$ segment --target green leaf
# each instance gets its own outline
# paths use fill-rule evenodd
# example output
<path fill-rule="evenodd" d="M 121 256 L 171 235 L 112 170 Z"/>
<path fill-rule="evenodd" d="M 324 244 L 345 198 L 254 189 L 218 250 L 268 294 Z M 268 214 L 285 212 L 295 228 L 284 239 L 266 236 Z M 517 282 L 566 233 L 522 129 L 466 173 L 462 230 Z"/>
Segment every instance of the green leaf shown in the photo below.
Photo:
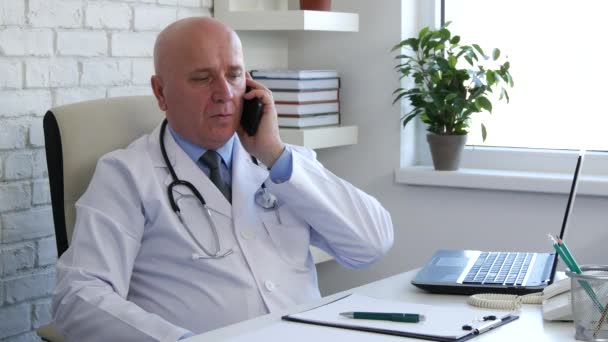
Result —
<path fill-rule="evenodd" d="M 429 27 L 425 27 L 419 32 L 418 39 L 422 39 L 422 37 L 426 35 L 429 31 L 430 30 Z"/>
<path fill-rule="evenodd" d="M 402 87 L 398 88 L 392 93 L 393 95 L 396 94 L 396 93 L 404 90 L 404 88 L 400 88 Z"/>
<path fill-rule="evenodd" d="M 450 41 L 451 44 L 454 45 L 458 44 L 459 43 L 461 38 L 459 37 L 461 36 L 456 35 L 455 37 L 454 35 Z"/>
<path fill-rule="evenodd" d="M 404 92 L 402 93 L 401 93 L 394 99 L 392 103 L 393 105 L 397 102 L 403 97 L 409 95 L 405 92 Z"/>
<path fill-rule="evenodd" d="M 507 103 L 509 103 L 510 98 L 509 97 L 508 93 L 505 88 L 501 88 L 501 92 L 499 100 L 500 99 L 502 100 L 504 98 L 505 98 Z"/>
<path fill-rule="evenodd" d="M 513 87 L 514 83 L 513 84 L 513 80 L 509 72 L 507 75 L 506 73 L 507 79 L 507 81 L 510 87 Z"/>
<path fill-rule="evenodd" d="M 481 96 L 477 98 L 475 102 L 475 106 L 479 109 L 483 108 L 484 109 L 491 113 L 492 111 L 492 105 L 490 101 L 485 97 L 483 96 Z"/>
<path fill-rule="evenodd" d="M 441 41 L 446 41 L 450 39 L 451 35 L 450 31 L 446 28 L 444 27 L 439 30 L 439 34 Z"/>
<path fill-rule="evenodd" d="M 473 61 L 469 55 L 465 55 L 464 57 L 467 62 L 471 65 L 473 65 Z"/>
<path fill-rule="evenodd" d="M 495 61 L 499 58 L 500 54 L 500 50 L 497 48 L 496 47 L 493 51 L 493 60 L 495 60 Z"/>
<path fill-rule="evenodd" d="M 495 73 L 491 70 L 488 70 L 486 73 L 486 79 L 489 87 L 491 87 L 496 81 Z"/>
<path fill-rule="evenodd" d="M 483 51 L 479 45 L 477 44 L 472 44 L 472 45 L 482 56 L 486 56 L 485 55 Z"/>
<path fill-rule="evenodd" d="M 403 123 L 403 127 L 407 127 L 405 126 L 413 119 L 420 114 L 420 112 L 416 112 L 406 117 Z"/>
<path fill-rule="evenodd" d="M 487 131 L 485 126 L 482 122 L 481 126 L 482 134 L 482 140 L 484 143 L 487 137 Z"/>
<path fill-rule="evenodd" d="M 451 55 L 448 58 L 448 64 L 451 68 L 455 68 L 455 67 L 457 63 L 457 58 L 455 56 Z"/>
<path fill-rule="evenodd" d="M 400 49 L 404 46 L 408 46 L 412 48 L 415 51 L 417 51 L 418 45 L 418 39 L 414 38 L 409 38 L 407 39 L 402 41 L 398 44 L 394 46 L 391 50 L 392 51 L 394 51 Z"/>

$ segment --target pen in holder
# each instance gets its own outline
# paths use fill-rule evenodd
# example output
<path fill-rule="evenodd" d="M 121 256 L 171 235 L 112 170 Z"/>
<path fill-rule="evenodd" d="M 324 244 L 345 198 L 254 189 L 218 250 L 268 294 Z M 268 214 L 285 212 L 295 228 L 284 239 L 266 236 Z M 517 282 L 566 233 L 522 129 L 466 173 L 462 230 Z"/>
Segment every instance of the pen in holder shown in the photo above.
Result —
<path fill-rule="evenodd" d="M 608 325 L 606 321 L 608 302 L 608 266 L 589 266 L 580 266 L 581 273 L 566 271 L 566 273 L 571 279 L 571 298 L 574 322 L 576 331 L 575 336 L 576 340 L 591 341 L 608 341 Z"/>

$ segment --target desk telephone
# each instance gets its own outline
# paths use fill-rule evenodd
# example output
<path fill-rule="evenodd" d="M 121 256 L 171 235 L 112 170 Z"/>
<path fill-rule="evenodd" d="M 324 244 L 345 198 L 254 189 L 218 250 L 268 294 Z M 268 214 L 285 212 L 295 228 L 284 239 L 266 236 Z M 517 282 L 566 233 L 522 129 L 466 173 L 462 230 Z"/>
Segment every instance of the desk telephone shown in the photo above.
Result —
<path fill-rule="evenodd" d="M 572 308 L 570 292 L 571 286 L 571 279 L 566 278 L 547 286 L 543 292 L 542 310 L 544 320 L 553 320 L 572 321 Z"/>
<path fill-rule="evenodd" d="M 542 304 L 542 311 L 544 320 L 549 320 L 572 321 L 572 309 L 570 292 L 571 280 L 567 278 L 558 281 L 546 287 L 543 292 L 533 293 L 521 296 L 515 295 L 486 293 L 474 295 L 469 298 L 469 304 L 474 306 L 491 309 L 514 310 L 518 310 L 522 304 Z"/>

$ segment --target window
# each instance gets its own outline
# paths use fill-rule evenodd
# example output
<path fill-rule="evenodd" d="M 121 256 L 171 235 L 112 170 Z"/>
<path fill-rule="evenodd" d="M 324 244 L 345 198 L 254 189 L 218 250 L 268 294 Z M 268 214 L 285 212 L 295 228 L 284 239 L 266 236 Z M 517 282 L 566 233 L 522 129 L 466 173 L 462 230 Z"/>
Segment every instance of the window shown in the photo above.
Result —
<path fill-rule="evenodd" d="M 493 114 L 483 113 L 474 118 L 468 144 L 490 146 L 565 149 L 608 150 L 608 108 L 606 104 L 608 72 L 606 65 L 606 36 L 605 15 L 608 11 L 608 2 L 603 0 L 567 1 L 534 0 L 530 1 L 445 0 L 445 21 L 451 21 L 450 28 L 453 33 L 460 35 L 465 43 L 477 43 L 489 52 L 496 47 L 509 56 L 515 87 L 510 90 L 510 104 L 495 101 Z M 479 126 L 480 120 L 488 127 L 488 137 L 485 143 L 482 142 Z"/>
<path fill-rule="evenodd" d="M 465 43 L 479 43 L 489 54 L 494 47 L 508 55 L 515 84 L 509 92 L 511 100 L 509 104 L 493 101 L 494 113 L 478 115 L 471 124 L 471 134 L 458 172 L 434 172 L 426 138 L 426 130 L 420 122 L 415 129 L 410 127 L 402 133 L 402 149 L 401 168 L 396 171 L 396 182 L 408 184 L 468 188 L 559 193 L 568 193 L 579 149 L 587 149 L 587 155 L 581 174 L 579 194 L 608 196 L 608 107 L 605 103 L 608 77 L 608 69 L 605 65 L 606 35 L 602 16 L 608 12 L 608 2 L 597 0 L 576 1 L 572 0 L 556 1 L 543 0 L 502 2 L 481 0 L 437 0 L 418 2 L 418 26 L 415 32 L 410 28 L 404 28 L 404 38 L 414 35 L 424 26 L 438 27 L 442 13 L 453 34 L 460 35 Z M 480 119 L 488 128 L 486 143 L 481 141 Z M 403 111 L 408 111 L 409 104 L 402 103 Z"/>

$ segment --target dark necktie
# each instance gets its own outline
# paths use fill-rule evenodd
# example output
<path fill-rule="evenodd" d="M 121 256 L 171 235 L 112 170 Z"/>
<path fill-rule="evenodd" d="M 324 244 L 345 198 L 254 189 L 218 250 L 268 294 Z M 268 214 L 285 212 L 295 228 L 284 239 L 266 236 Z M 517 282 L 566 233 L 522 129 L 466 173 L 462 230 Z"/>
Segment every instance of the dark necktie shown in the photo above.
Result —
<path fill-rule="evenodd" d="M 221 157 L 215 150 L 209 150 L 201 156 L 200 161 L 204 163 L 210 169 L 210 173 L 209 178 L 216 186 L 231 204 L 231 187 L 227 180 L 227 168 L 223 165 Z"/>

